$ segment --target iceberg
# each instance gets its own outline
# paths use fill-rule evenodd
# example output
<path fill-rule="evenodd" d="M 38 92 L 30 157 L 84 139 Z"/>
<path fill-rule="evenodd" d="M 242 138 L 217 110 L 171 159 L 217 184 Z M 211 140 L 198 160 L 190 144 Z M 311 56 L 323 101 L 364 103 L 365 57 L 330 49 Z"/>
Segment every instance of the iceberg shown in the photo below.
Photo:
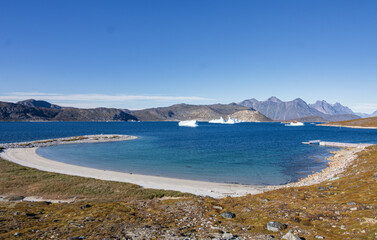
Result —
<path fill-rule="evenodd" d="M 287 126 L 304 126 L 304 123 L 300 122 L 289 122 L 291 123 L 284 125 Z"/>
<path fill-rule="evenodd" d="M 225 121 L 221 116 L 220 119 L 218 119 L 210 120 L 209 123 L 213 123 L 226 124 L 231 124 L 240 123 L 241 121 L 237 119 L 234 119 L 230 117 L 229 116 L 227 121 Z"/>
<path fill-rule="evenodd" d="M 225 124 L 235 124 L 236 123 L 236 119 L 234 119 L 230 117 L 229 117 L 227 121 L 226 120 Z"/>
<path fill-rule="evenodd" d="M 224 124 L 225 122 L 225 121 L 221 116 L 220 119 L 218 119 L 210 120 L 209 123 L 215 123 Z"/>
<path fill-rule="evenodd" d="M 198 125 L 198 124 L 197 120 L 188 120 L 186 121 L 181 121 L 177 124 L 180 126 L 191 127 L 197 127 Z"/>
<path fill-rule="evenodd" d="M 226 120 L 225 124 L 231 124 L 240 123 L 241 121 L 237 119 L 232 119 L 234 118 L 229 117 L 227 121 Z"/>

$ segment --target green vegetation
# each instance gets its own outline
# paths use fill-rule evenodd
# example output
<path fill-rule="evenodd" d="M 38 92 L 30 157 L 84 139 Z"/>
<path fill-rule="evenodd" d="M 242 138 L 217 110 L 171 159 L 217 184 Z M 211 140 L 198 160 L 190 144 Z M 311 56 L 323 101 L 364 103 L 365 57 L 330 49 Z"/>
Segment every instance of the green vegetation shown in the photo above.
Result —
<path fill-rule="evenodd" d="M 35 196 L 41 196 L 45 198 L 62 199 L 72 198 L 77 196 L 81 199 L 103 201 L 118 201 L 128 199 L 146 199 L 159 198 L 165 196 L 169 196 L 173 197 L 180 196 L 188 196 L 190 195 L 174 191 L 170 191 L 151 189 L 146 189 L 134 184 L 98 180 L 90 178 L 78 177 L 55 173 L 51 173 L 21 166 L 5 160 L 0 159 L 0 195 L 12 195 Z"/>

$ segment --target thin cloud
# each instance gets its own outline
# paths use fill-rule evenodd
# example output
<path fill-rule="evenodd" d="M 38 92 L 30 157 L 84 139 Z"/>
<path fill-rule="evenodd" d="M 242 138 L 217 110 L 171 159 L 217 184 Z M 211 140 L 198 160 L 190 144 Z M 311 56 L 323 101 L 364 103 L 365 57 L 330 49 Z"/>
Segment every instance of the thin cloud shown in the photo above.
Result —
<path fill-rule="evenodd" d="M 31 92 L 33 93 L 21 92 L 16 92 L 0 96 L 0 100 L 5 101 L 19 101 L 32 98 L 34 99 L 50 101 L 63 101 L 67 102 L 76 101 L 96 101 L 109 102 L 132 101 L 162 101 L 166 102 L 183 101 L 203 101 L 214 100 L 208 98 L 193 96 L 164 96 L 142 95 L 117 95 L 95 94 L 65 94 L 45 93 Z"/>

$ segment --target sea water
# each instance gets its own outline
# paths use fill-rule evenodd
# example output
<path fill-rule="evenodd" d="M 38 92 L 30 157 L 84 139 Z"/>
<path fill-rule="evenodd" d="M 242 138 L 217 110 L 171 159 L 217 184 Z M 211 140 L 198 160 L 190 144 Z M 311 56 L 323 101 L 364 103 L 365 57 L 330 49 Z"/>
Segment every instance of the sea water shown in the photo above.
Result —
<path fill-rule="evenodd" d="M 149 175 L 206 181 L 264 185 L 288 183 L 320 170 L 327 166 L 326 158 L 331 155 L 331 151 L 338 149 L 313 145 L 303 145 L 304 141 L 315 140 L 360 143 L 377 143 L 377 130 L 324 127 L 307 123 L 301 127 L 289 127 L 279 123 L 243 123 L 231 125 L 213 124 L 200 122 L 198 128 L 179 127 L 177 122 L 27 122 L 1 122 L 0 127 L 0 142 L 15 142 L 93 134 L 125 134 L 139 136 L 137 140 L 107 143 L 58 145 L 49 147 L 39 148 L 37 153 L 47 158 L 66 163 L 108 170 Z"/>

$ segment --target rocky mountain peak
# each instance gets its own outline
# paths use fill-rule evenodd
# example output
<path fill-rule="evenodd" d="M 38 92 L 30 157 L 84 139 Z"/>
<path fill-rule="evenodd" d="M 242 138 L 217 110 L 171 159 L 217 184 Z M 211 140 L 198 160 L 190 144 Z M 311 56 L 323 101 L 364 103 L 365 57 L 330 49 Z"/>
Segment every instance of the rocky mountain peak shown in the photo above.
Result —
<path fill-rule="evenodd" d="M 273 96 L 267 99 L 269 100 L 266 101 L 279 102 L 283 102 L 281 100 L 274 96 Z"/>

